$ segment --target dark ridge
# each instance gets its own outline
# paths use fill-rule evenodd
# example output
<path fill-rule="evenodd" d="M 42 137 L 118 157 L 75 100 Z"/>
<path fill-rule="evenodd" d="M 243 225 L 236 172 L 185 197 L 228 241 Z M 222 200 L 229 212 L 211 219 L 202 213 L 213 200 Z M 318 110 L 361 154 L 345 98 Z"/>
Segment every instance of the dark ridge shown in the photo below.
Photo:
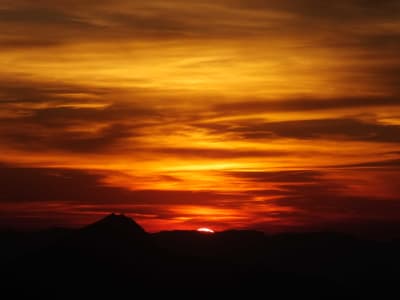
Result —
<path fill-rule="evenodd" d="M 132 219 L 128 217 L 123 214 L 117 214 L 113 213 L 109 215 L 98 221 L 83 228 L 82 231 L 90 232 L 95 231 L 100 231 L 104 233 L 123 234 L 143 235 L 147 235 L 146 231 Z"/>
<path fill-rule="evenodd" d="M 102 219 L 83 228 L 83 230 L 86 230 L 94 228 L 99 229 L 103 229 L 124 230 L 131 230 L 135 232 L 146 233 L 145 230 L 132 219 L 128 217 L 123 214 L 117 214 L 113 213 L 108 215 Z"/>
<path fill-rule="evenodd" d="M 70 244 L 80 252 L 93 253 L 99 254 L 109 256 L 111 255 L 120 258 L 127 256 L 129 260 L 135 260 L 139 259 L 138 256 L 142 257 L 148 252 L 156 251 L 154 244 L 151 239 L 150 235 L 138 224 L 132 219 L 122 214 L 115 214 L 113 213 L 100 220 L 81 229 L 71 242 L 70 240 L 66 245 Z M 123 263 L 123 259 L 121 259 L 121 263 Z"/>
<path fill-rule="evenodd" d="M 110 214 L 102 219 L 81 229 L 75 230 L 58 229 L 40 233 L 6 233 L 0 236 L 0 253 L 2 257 L 0 261 L 0 280 L 11 292 L 21 294 L 19 298 L 60 299 L 59 295 L 69 299 L 85 294 L 87 298 L 102 298 L 108 293 L 112 299 L 117 298 L 116 291 L 125 297 L 143 292 L 150 295 L 172 291 L 175 297 L 177 292 L 185 292 L 185 297 L 195 297 L 201 291 L 208 292 L 220 291 L 227 295 L 237 296 L 239 291 L 244 291 L 247 298 L 252 298 L 249 292 L 267 293 L 271 296 L 274 291 L 280 294 L 293 291 L 297 297 L 302 290 L 308 296 L 318 288 L 323 291 L 322 297 L 335 291 L 342 296 L 347 291 L 362 291 L 368 287 L 375 286 L 381 291 L 398 286 L 400 265 L 400 241 L 382 242 L 358 239 L 344 234 L 324 232 L 283 234 L 273 236 L 250 230 L 234 230 L 205 234 L 194 231 L 172 231 L 149 234 L 132 219 L 122 214 Z"/>

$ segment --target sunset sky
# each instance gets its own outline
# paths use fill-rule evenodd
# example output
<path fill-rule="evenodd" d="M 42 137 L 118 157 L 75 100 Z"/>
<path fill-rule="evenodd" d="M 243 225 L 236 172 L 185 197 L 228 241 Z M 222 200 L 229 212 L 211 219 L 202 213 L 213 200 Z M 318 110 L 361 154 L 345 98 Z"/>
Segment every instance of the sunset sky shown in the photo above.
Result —
<path fill-rule="evenodd" d="M 55 226 L 81 226 L 111 212 L 127 213 L 150 232 L 168 229 L 193 229 L 204 226 L 218 230 L 233 228 L 250 228 L 273 232 L 320 229 L 389 231 L 400 227 L 400 4 L 397 0 L 374 1 L 366 0 L 321 1 L 317 0 L 145 0 L 0 0 L 0 227 L 32 229 Z"/>

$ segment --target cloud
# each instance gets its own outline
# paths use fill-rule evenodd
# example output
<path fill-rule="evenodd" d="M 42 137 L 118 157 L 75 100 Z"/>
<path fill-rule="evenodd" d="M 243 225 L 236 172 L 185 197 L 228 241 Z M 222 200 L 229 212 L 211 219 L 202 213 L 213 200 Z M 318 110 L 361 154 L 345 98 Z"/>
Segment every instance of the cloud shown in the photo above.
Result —
<path fill-rule="evenodd" d="M 133 124 L 126 124 L 117 122 L 101 125 L 101 129 L 89 130 L 83 127 L 77 130 L 70 130 L 66 129 L 67 124 L 72 124 L 66 122 L 61 124 L 62 127 L 55 128 L 36 126 L 38 125 L 29 126 L 27 122 L 24 128 L 22 124 L 17 128 L 4 128 L 0 134 L 0 139 L 10 147 L 26 151 L 29 149 L 31 153 L 43 151 L 56 151 L 58 150 L 70 152 L 93 153 L 99 154 L 111 150 L 120 150 L 120 143 L 127 139 L 137 137 L 141 135 L 140 126 Z"/>
<path fill-rule="evenodd" d="M 255 120 L 239 121 L 235 123 L 209 125 L 211 131 L 218 132 L 218 131 L 237 134 L 239 136 L 246 139 L 266 139 L 287 138 L 311 140 L 320 139 L 325 139 L 355 141 L 382 142 L 383 143 L 399 143 L 400 126 L 394 125 L 389 125 L 377 123 L 367 122 L 355 119 L 347 118 L 340 118 L 336 119 L 325 119 L 301 120 L 274 122 L 266 122 Z"/>
<path fill-rule="evenodd" d="M 36 81 L 17 79 L 0 80 L 0 103 L 5 113 L 0 115 L 0 141 L 7 145 L 18 149 L 34 151 L 51 149 L 75 152 L 100 152 L 107 149 L 124 139 L 142 135 L 141 130 L 157 124 L 166 124 L 165 112 L 151 106 L 140 104 L 143 97 L 139 95 L 137 101 L 121 102 L 114 99 L 119 96 L 117 89 L 71 84 L 55 81 Z"/>
<path fill-rule="evenodd" d="M 313 195 L 313 197 L 324 197 L 328 195 L 341 195 L 346 191 L 347 187 L 346 183 L 340 182 L 326 177 L 327 173 L 316 170 L 291 170 L 287 171 L 243 171 L 229 172 L 226 175 L 242 180 L 258 183 L 258 189 L 253 191 L 254 195 L 261 196 L 279 196 L 277 201 L 284 204 L 285 200 L 294 197 L 298 197 L 306 199 L 309 195 Z M 263 186 L 270 189 L 262 189 Z M 271 201 L 268 197 L 266 201 Z"/>
<path fill-rule="evenodd" d="M 2 106 L 14 104 L 19 104 L 21 108 L 31 109 L 33 104 L 71 105 L 76 104 L 77 99 L 81 105 L 83 103 L 100 102 L 112 94 L 117 92 L 118 89 L 75 84 L 54 80 L 54 81 L 33 79 L 28 76 L 18 76 L 18 74 L 1 74 L 0 79 L 0 103 Z M 21 104 L 27 104 L 27 107 L 21 107 Z M 78 98 L 71 98 L 75 95 L 80 97 Z"/>
<path fill-rule="evenodd" d="M 1 41 L 2 50 L 16 50 L 22 48 L 22 49 L 27 48 L 34 48 L 36 47 L 41 48 L 45 48 L 58 46 L 62 45 L 57 41 L 53 41 L 45 39 L 34 39 L 20 38 L 8 38 L 10 39 L 5 39 Z"/>
<path fill-rule="evenodd" d="M 205 191 L 165 190 L 132 190 L 127 188 L 110 186 L 104 183 L 104 179 L 109 175 L 108 172 L 103 172 L 99 170 L 86 170 L 51 168 L 33 168 L 9 166 L 3 165 L 0 169 L 0 177 L 4 187 L 0 199 L 0 203 L 41 202 L 66 202 L 85 205 L 85 204 L 98 205 L 102 204 L 115 205 L 126 205 L 131 206 L 150 205 L 149 212 L 156 210 L 156 206 L 167 206 L 176 204 L 193 205 L 205 205 L 214 204 L 223 199 L 238 198 L 242 197 L 234 194 Z"/>
<path fill-rule="evenodd" d="M 374 4 L 363 1 L 341 1 L 327 4 L 316 1 L 235 1 L 231 0 L 186 2 L 181 0 L 144 2 L 123 0 L 111 3 L 104 1 L 94 2 L 37 1 L 33 3 L 26 1 L 9 2 L 0 9 L 1 43 L 7 45 L 0 50 L 12 56 L 21 51 L 25 54 L 35 52 L 32 47 L 41 47 L 56 57 L 65 55 L 73 50 L 77 51 L 78 60 L 85 62 L 91 55 L 100 54 L 102 59 L 108 62 L 113 51 L 121 51 L 123 64 L 130 62 L 139 50 L 146 44 L 155 60 L 171 51 L 176 52 L 165 56 L 167 63 L 174 58 L 177 62 L 186 60 L 182 54 L 216 56 L 224 68 L 213 72 L 230 74 L 231 69 L 243 74 L 242 78 L 258 75 L 252 82 L 271 90 L 283 85 L 290 91 L 296 82 L 291 77 L 299 78 L 302 84 L 296 85 L 296 91 L 309 92 L 307 85 L 312 85 L 314 81 L 322 80 L 324 87 L 315 86 L 321 93 L 327 90 L 352 93 L 361 90 L 370 95 L 386 95 L 399 94 L 398 66 L 400 62 L 397 54 L 400 50 L 397 14 L 400 10 L 396 2 L 390 1 L 384 4 Z M 190 76 L 201 73 L 197 68 L 192 68 Z M 246 66 L 255 60 L 254 64 L 246 75 Z M 165 51 L 155 53 L 161 42 Z M 184 80 L 179 80 L 178 88 L 182 88 Z M 96 50 L 86 50 L 89 44 Z M 293 81 L 289 84 L 280 81 L 285 80 Z M 86 56 L 85 51 L 95 52 Z M 256 65 L 262 70 L 255 72 Z M 209 69 L 204 77 L 209 78 Z M 43 61 L 49 63 L 45 57 Z M 20 59 L 26 58 L 24 54 Z"/>
<path fill-rule="evenodd" d="M 216 112 L 220 111 L 234 115 L 258 113 L 263 112 L 267 113 L 284 111 L 285 112 L 313 111 L 339 109 L 349 109 L 375 107 L 393 107 L 400 106 L 400 96 L 384 97 L 380 96 L 350 97 L 316 98 L 312 96 L 289 99 L 279 99 L 273 100 L 269 99 L 252 101 L 248 99 L 241 101 L 226 103 L 217 103 L 214 108 Z"/>
<path fill-rule="evenodd" d="M 208 147 L 198 147 L 198 148 L 187 146 L 185 147 L 175 147 L 153 148 L 147 148 L 146 150 L 153 153 L 157 154 L 159 156 L 174 156 L 184 158 L 188 158 L 221 159 L 250 158 L 253 157 L 276 157 L 285 156 L 289 153 L 285 151 L 275 150 L 263 150 L 241 149 L 212 148 Z"/>
<path fill-rule="evenodd" d="M 263 0 L 242 1 L 232 0 L 187 2 L 178 0 L 170 1 L 156 1 L 148 2 L 123 0 L 111 3 L 104 1 L 98 1 L 95 6 L 91 1 L 72 2 L 60 1 L 36 1 L 34 5 L 21 1 L 15 1 L 2 9 L 0 15 L 3 22 L 24 22 L 34 26 L 51 24 L 58 29 L 62 29 L 64 34 L 78 28 L 81 32 L 76 38 L 83 36 L 100 39 L 99 31 L 103 30 L 103 37 L 108 38 L 112 37 L 127 38 L 130 34 L 135 33 L 142 37 L 205 37 L 231 38 L 235 36 L 259 36 L 276 35 L 277 31 L 286 34 L 320 35 L 323 30 L 328 35 L 333 31 L 347 33 L 343 30 L 346 26 L 349 32 L 355 32 L 348 27 L 355 24 L 366 25 L 372 21 L 376 22 L 391 20 L 396 20 L 400 7 L 395 1 L 386 1 L 380 5 L 369 1 L 335 1 L 335 3 L 322 3 L 316 0 L 288 1 Z M 52 27 L 45 30 L 44 34 L 52 31 Z M 309 25 L 316 23 L 318 27 Z M 322 29 L 317 32 L 316 28 Z"/>
<path fill-rule="evenodd" d="M 238 137 L 252 140 L 289 138 L 306 140 L 323 139 L 393 143 L 398 143 L 399 126 L 347 118 L 318 119 L 271 122 L 251 118 L 251 114 L 267 112 L 294 111 L 302 110 L 309 111 L 338 108 L 350 108 L 376 106 L 396 106 L 399 98 L 391 97 L 312 99 L 284 99 L 273 101 L 227 103 L 214 105 L 214 112 L 209 113 L 207 106 L 181 109 L 180 105 L 184 106 L 184 101 L 178 97 L 174 102 L 176 106 L 162 107 L 162 97 L 150 103 L 152 96 L 139 91 L 136 96 L 134 91 L 129 95 L 137 99 L 126 101 L 118 101 L 118 95 L 124 91 L 116 89 L 70 84 L 55 81 L 49 82 L 39 81 L 3 79 L 0 83 L 0 101 L 7 113 L 0 115 L 0 139 L 9 146 L 17 149 L 44 150 L 60 150 L 70 152 L 106 152 L 112 149 L 117 150 L 125 141 L 140 137 L 147 137 L 152 134 L 160 135 L 169 124 L 173 135 L 180 135 L 181 128 L 191 128 L 195 130 L 207 130 L 209 137 L 230 134 L 232 138 Z M 288 155 L 288 151 L 280 149 L 274 150 L 218 148 L 171 145 L 167 147 L 154 144 L 145 146 L 128 142 L 138 151 L 153 153 L 163 157 L 169 156 L 216 159 L 220 158 L 275 157 Z M 248 119 L 229 121 L 207 120 L 211 117 L 238 115 L 249 115 Z"/>
<path fill-rule="evenodd" d="M 295 1 L 285 0 L 281 1 L 277 0 L 229 0 L 225 3 L 230 3 L 242 9 L 247 9 L 253 11 L 268 11 L 272 10 L 278 12 L 285 12 L 291 14 L 292 20 L 302 23 L 301 28 L 312 23 L 316 23 L 320 27 L 336 25 L 336 28 L 328 28 L 331 30 L 337 30 L 350 24 L 361 24 L 373 20 L 375 23 L 383 20 L 397 20 L 398 13 L 400 10 L 400 4 L 395 0 L 380 2 L 364 0 L 342 0 L 331 2 L 323 2 L 316 0 L 303 0 Z M 315 31 L 315 28 L 309 28 L 310 31 Z"/>
<path fill-rule="evenodd" d="M 259 171 L 255 171 L 243 172 L 245 171 L 228 172 L 227 175 L 244 179 L 252 181 L 270 183 L 304 183 L 311 182 L 317 180 L 321 176 L 321 172 L 312 170 L 295 170 L 291 171 L 277 171 L 271 172 Z"/>
<path fill-rule="evenodd" d="M 337 167 L 348 167 L 353 168 L 357 167 L 364 168 L 395 168 L 396 171 L 399 166 L 400 168 L 400 159 L 389 159 L 385 160 L 382 160 L 365 162 L 353 164 L 346 165 L 340 166 Z"/>
<path fill-rule="evenodd" d="M 335 179 L 329 176 L 329 172 L 304 170 L 297 171 L 259 172 L 240 172 L 230 173 L 230 175 L 236 176 L 238 180 L 249 179 L 269 187 L 273 184 L 275 189 L 253 191 L 253 195 L 259 199 L 265 196 L 265 203 L 275 208 L 273 215 L 279 219 L 274 221 L 260 222 L 263 218 L 268 218 L 268 213 L 261 210 L 254 216 L 255 222 L 249 226 L 263 229 L 267 231 L 314 230 L 342 230 L 356 232 L 355 228 L 364 226 L 370 222 L 372 230 L 379 228 L 384 224 L 392 222 L 397 223 L 400 216 L 399 210 L 400 204 L 399 199 L 390 199 L 374 195 L 361 195 L 355 196 L 351 191 L 351 186 L 357 181 Z M 271 198 L 272 194 L 276 196 Z"/>
<path fill-rule="evenodd" d="M 2 23 L 9 23 L 7 22 L 16 23 L 28 23 L 48 25 L 52 25 L 73 26 L 77 24 L 81 24 L 81 21 L 77 18 L 62 11 L 53 9 L 46 9 L 43 7 L 38 8 L 32 7 L 25 7 L 19 8 L 0 9 L 0 19 Z"/>
<path fill-rule="evenodd" d="M 99 31 L 101 27 L 87 19 L 80 17 L 78 11 L 71 11 L 64 9 L 60 9 L 51 5 L 45 6 L 38 4 L 35 5 L 29 4 L 16 3 L 0 9 L 0 27 L 4 35 L 0 40 L 17 40 L 19 43 L 14 43 L 13 47 L 23 49 L 31 46 L 42 47 L 57 46 L 63 43 L 74 40 L 75 41 L 79 40 L 83 37 L 87 37 L 90 33 L 95 34 Z M 33 36 L 41 43 L 31 43 L 29 46 L 29 41 L 31 41 Z"/>
<path fill-rule="evenodd" d="M 118 103 L 101 107 L 78 107 L 54 107 L 31 110 L 31 115 L 22 118 L 18 121 L 44 126 L 46 127 L 59 126 L 63 127 L 69 125 L 87 123 L 85 124 L 96 123 L 103 123 L 108 124 L 112 122 L 119 122 L 123 123 L 131 120 L 132 128 L 144 121 L 148 120 L 149 124 L 151 120 L 156 121 L 162 119 L 162 114 L 159 110 L 149 107 L 145 107 L 135 103 L 125 104 L 118 104 Z"/>

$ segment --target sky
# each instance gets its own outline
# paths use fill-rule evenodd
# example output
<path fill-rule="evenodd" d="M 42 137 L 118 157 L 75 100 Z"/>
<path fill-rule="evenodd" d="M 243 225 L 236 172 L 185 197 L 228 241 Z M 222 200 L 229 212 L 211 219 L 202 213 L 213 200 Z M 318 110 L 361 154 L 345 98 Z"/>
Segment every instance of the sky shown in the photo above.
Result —
<path fill-rule="evenodd" d="M 147 1 L 125 0 L 1 0 L 0 9 L 0 227 L 32 229 L 56 226 L 79 227 L 112 212 L 120 212 L 131 216 L 148 231 L 209 227 L 214 229 L 249 228 L 272 232 L 329 230 L 375 232 L 379 234 L 400 231 L 400 58 L 400 2 L 396 0 L 377 1 L 363 0 L 320 1 L 316 0 L 155 0 Z"/>

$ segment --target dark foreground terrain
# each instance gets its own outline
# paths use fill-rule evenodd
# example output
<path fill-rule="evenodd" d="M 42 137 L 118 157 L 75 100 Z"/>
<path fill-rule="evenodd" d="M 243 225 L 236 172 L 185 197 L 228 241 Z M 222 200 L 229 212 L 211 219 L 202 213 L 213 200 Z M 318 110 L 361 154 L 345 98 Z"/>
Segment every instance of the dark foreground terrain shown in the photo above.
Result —
<path fill-rule="evenodd" d="M 83 298 L 94 299 L 105 296 L 141 299 L 161 295 L 183 296 L 188 299 L 214 295 L 219 292 L 223 296 L 243 295 L 247 298 L 270 298 L 274 295 L 306 295 L 322 299 L 333 296 L 342 298 L 350 293 L 358 295 L 369 295 L 373 292 L 382 297 L 387 292 L 394 292 L 397 299 L 400 280 L 400 240 L 374 241 L 362 240 L 336 233 L 311 233 L 268 236 L 256 231 L 228 231 L 211 234 L 205 234 L 189 231 L 176 231 L 148 234 L 130 218 L 113 214 L 93 224 L 78 230 L 56 229 L 34 233 L 5 232 L 0 235 L 1 273 L 1 289 L 6 299 L 79 299 Z"/>

